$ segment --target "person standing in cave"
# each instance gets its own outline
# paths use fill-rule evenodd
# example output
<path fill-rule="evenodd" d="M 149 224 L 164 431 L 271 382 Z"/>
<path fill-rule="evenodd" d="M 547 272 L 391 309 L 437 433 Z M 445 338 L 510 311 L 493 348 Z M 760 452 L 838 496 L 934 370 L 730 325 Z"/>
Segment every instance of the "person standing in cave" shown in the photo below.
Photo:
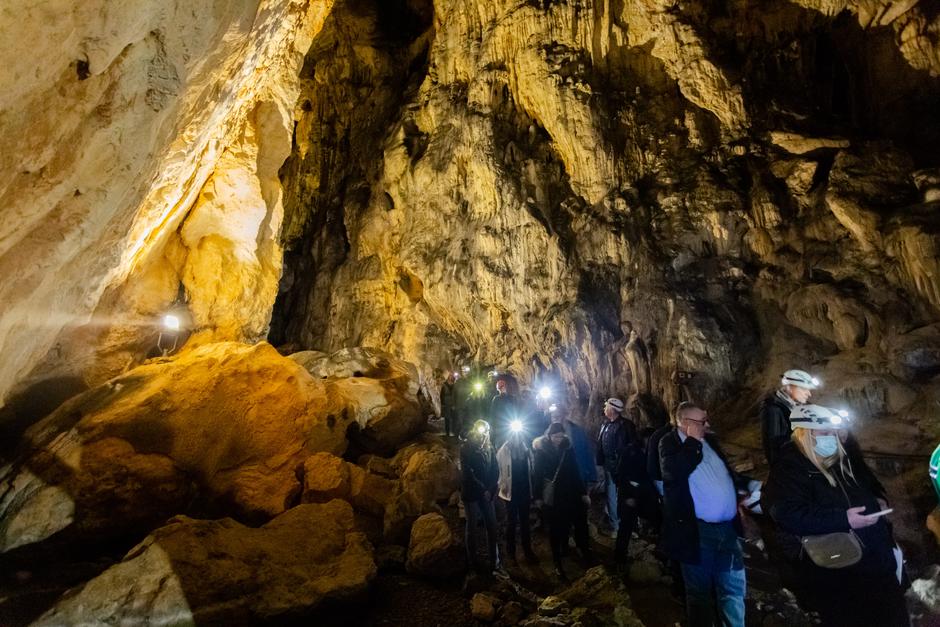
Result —
<path fill-rule="evenodd" d="M 466 515 L 465 542 L 469 569 L 477 569 L 476 542 L 476 530 L 481 519 L 485 526 L 489 561 L 486 570 L 492 572 L 500 567 L 497 544 L 497 528 L 495 515 L 494 500 L 497 493 L 499 472 L 496 454 L 490 441 L 490 428 L 486 421 L 478 420 L 472 426 L 460 450 L 461 480 L 461 497 Z"/>
<path fill-rule="evenodd" d="M 597 465 L 603 467 L 607 494 L 607 510 L 611 523 L 611 528 L 618 538 L 614 547 L 614 561 L 621 567 L 626 564 L 629 556 L 630 539 L 636 526 L 641 500 L 646 500 L 646 459 L 634 422 L 623 416 L 623 402 L 618 398 L 608 398 L 604 406 L 604 416 L 606 420 L 597 436 Z"/>
<path fill-rule="evenodd" d="M 782 374 L 781 387 L 765 397 L 760 406 L 759 417 L 761 422 L 762 442 L 766 460 L 772 466 L 777 453 L 789 440 L 792 432 L 789 416 L 795 406 L 807 403 L 819 385 L 818 380 L 804 370 L 792 369 Z"/>
<path fill-rule="evenodd" d="M 521 418 L 518 400 L 515 394 L 510 393 L 508 380 L 504 377 L 499 377 L 496 382 L 497 395 L 493 397 L 490 406 L 489 418 L 493 429 L 493 446 L 500 447 L 506 441 L 510 432 L 509 427 L 512 420 Z"/>
<path fill-rule="evenodd" d="M 499 470 L 499 497 L 506 502 L 507 519 L 506 534 L 506 553 L 510 561 L 516 562 L 516 527 L 518 522 L 524 555 L 529 560 L 536 559 L 531 544 L 531 534 L 529 513 L 532 494 L 533 454 L 526 440 L 525 432 L 521 425 L 517 425 L 518 429 L 513 429 L 507 441 L 496 453 Z"/>
<path fill-rule="evenodd" d="M 457 400 L 457 389 L 456 382 L 458 378 L 457 372 L 451 371 L 448 375 L 443 384 L 440 391 L 441 413 L 444 420 L 445 436 L 449 437 L 460 433 L 460 426 L 458 423 Z"/>
<path fill-rule="evenodd" d="M 664 484 L 664 506 L 660 548 L 669 557 L 680 563 L 685 588 L 688 623 L 691 627 L 713 626 L 717 613 L 723 626 L 743 627 L 745 623 L 745 595 L 746 581 L 742 548 L 739 541 L 738 490 L 751 491 L 756 483 L 736 474 L 729 465 L 714 436 L 707 432 L 708 422 L 707 412 L 696 403 L 685 401 L 676 409 L 677 427 L 661 439 L 659 446 L 660 462 Z"/>
<path fill-rule="evenodd" d="M 560 401 L 554 404 L 555 409 L 549 412 L 551 424 L 561 424 L 568 439 L 582 480 L 589 488 L 598 481 L 595 459 L 595 455 L 591 447 L 591 441 L 583 427 L 570 418 L 570 409 L 565 401 Z M 544 432 L 547 436 L 548 431 Z"/>
<path fill-rule="evenodd" d="M 777 524 L 777 539 L 794 571 L 792 586 L 802 607 L 819 613 L 824 625 L 835 627 L 874 625 L 881 627 L 906 627 L 910 624 L 903 592 L 908 582 L 903 571 L 903 558 L 894 540 L 888 517 L 877 514 L 888 508 L 886 493 L 862 458 L 853 456 L 845 444 L 851 439 L 842 437 L 849 423 L 835 412 L 816 404 L 794 407 L 790 419 L 793 429 L 792 439 L 779 450 L 762 495 L 763 507 Z M 845 544 L 832 549 L 833 539 L 854 537 L 857 547 L 854 551 Z M 847 560 L 837 568 L 831 560 L 841 557 Z M 847 559 L 854 552 L 855 561 Z"/>
<path fill-rule="evenodd" d="M 607 520 L 612 535 L 616 535 L 620 525 L 620 518 L 617 497 L 617 481 L 620 465 L 621 455 L 626 451 L 627 445 L 633 442 L 636 438 L 636 426 L 633 421 L 623 418 L 623 402 L 618 398 L 608 398 L 604 403 L 604 415 L 605 421 L 597 435 L 596 452 L 596 465 L 604 468 L 604 493 L 607 497 Z"/>
<path fill-rule="evenodd" d="M 548 518 L 550 543 L 556 576 L 562 581 L 568 581 L 562 561 L 563 552 L 567 546 L 570 532 L 573 525 L 575 541 L 587 566 L 594 563 L 590 545 L 587 516 L 590 499 L 573 455 L 571 444 L 561 423 L 554 423 L 548 427 L 546 435 L 536 439 L 533 444 L 535 461 L 533 486 L 537 507 L 544 507 Z"/>

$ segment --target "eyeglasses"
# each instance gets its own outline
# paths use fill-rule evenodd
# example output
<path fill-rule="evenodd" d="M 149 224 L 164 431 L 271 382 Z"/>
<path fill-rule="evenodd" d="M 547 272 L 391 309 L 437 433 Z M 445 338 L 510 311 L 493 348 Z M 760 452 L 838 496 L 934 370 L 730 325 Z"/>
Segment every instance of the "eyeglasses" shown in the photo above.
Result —
<path fill-rule="evenodd" d="M 700 424 L 707 424 L 709 421 L 708 417 L 702 420 L 697 420 L 686 417 L 687 418 L 683 418 L 684 421 L 697 423 Z"/>

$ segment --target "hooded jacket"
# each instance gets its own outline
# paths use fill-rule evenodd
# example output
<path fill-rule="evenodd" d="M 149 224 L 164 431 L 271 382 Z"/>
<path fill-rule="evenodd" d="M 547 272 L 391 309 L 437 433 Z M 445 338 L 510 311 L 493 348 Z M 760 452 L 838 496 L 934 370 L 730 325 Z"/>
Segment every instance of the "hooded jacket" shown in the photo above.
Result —
<path fill-rule="evenodd" d="M 511 446 L 512 440 L 503 444 L 497 452 L 496 457 L 499 471 L 498 492 L 499 497 L 510 502 L 514 496 L 529 499 L 533 492 L 532 478 L 533 474 L 533 454 L 527 445 L 521 444 L 524 454 L 522 458 L 513 459 Z M 513 487 L 523 487 L 524 494 L 517 494 Z M 519 477 L 519 470 L 524 471 L 525 477 Z"/>

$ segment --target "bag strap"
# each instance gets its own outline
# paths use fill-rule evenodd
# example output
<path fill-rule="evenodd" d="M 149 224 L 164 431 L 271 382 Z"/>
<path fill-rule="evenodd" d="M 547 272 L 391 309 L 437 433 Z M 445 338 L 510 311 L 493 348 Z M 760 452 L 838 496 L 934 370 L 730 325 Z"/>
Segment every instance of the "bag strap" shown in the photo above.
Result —
<path fill-rule="evenodd" d="M 562 455 L 560 459 L 552 480 L 553 484 L 556 481 L 562 465 L 564 462 L 566 454 L 567 456 L 568 448 L 562 452 Z"/>

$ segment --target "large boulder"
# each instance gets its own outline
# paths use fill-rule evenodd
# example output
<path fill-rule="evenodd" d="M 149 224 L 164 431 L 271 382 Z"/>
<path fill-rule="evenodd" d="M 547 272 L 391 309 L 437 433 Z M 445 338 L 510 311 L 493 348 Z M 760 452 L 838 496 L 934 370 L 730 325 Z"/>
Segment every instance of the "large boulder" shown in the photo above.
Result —
<path fill-rule="evenodd" d="M 377 572 L 368 541 L 354 526 L 352 508 L 346 502 L 335 500 L 325 504 L 307 504 L 293 508 L 258 529 L 244 526 L 231 519 L 208 521 L 179 517 L 149 536 L 120 562 L 77 590 L 68 594 L 33 624 L 39 626 L 90 624 L 169 624 L 230 625 L 270 621 L 308 611 L 329 600 L 346 599 L 364 591 Z"/>
<path fill-rule="evenodd" d="M 402 448 L 388 463 L 389 469 L 399 477 L 398 487 L 385 508 L 383 536 L 389 542 L 404 542 L 408 539 L 410 526 L 418 517 L 424 514 L 440 511 L 439 503 L 447 500 L 458 487 L 459 477 L 456 462 L 438 437 L 423 433 L 418 439 Z M 370 466 L 379 466 L 369 457 L 368 462 Z"/>
<path fill-rule="evenodd" d="M 403 490 L 415 495 L 425 502 L 438 502 L 447 500 L 454 491 L 458 489 L 460 478 L 457 462 L 440 437 L 429 434 L 423 434 L 414 441 L 408 444 L 398 451 L 391 461 L 392 467 L 401 479 Z"/>
<path fill-rule="evenodd" d="M 461 554 L 461 550 L 451 529 L 442 515 L 433 513 L 420 516 L 412 525 L 406 567 L 409 573 L 434 577 L 445 577 L 454 575 L 462 571 L 464 564 Z"/>
<path fill-rule="evenodd" d="M 308 456 L 319 451 L 342 453 L 346 445 L 345 402 L 294 362 L 281 356 L 268 344 L 219 343 L 201 346 L 172 358 L 150 362 L 69 401 L 26 433 L 19 462 L 0 468 L 0 552 L 46 538 L 67 528 L 84 538 L 149 529 L 188 507 L 231 513 L 243 519 L 264 520 L 278 514 L 297 501 L 302 489 L 296 473 Z"/>
<path fill-rule="evenodd" d="M 305 368 L 314 378 L 321 379 L 336 394 L 343 398 L 351 417 L 359 428 L 352 434 L 360 446 L 369 451 L 390 453 L 402 443 L 415 435 L 424 428 L 426 421 L 419 398 L 420 386 L 418 371 L 413 365 L 377 349 L 356 347 L 342 349 L 331 354 L 314 351 L 304 351 L 290 355 L 291 359 Z"/>
<path fill-rule="evenodd" d="M 325 502 L 335 498 L 343 499 L 351 503 L 356 510 L 375 516 L 382 516 L 397 487 L 396 481 L 368 472 L 362 468 L 329 453 L 322 452 L 309 457 L 304 463 L 304 486 L 302 496 L 302 502 Z"/>

